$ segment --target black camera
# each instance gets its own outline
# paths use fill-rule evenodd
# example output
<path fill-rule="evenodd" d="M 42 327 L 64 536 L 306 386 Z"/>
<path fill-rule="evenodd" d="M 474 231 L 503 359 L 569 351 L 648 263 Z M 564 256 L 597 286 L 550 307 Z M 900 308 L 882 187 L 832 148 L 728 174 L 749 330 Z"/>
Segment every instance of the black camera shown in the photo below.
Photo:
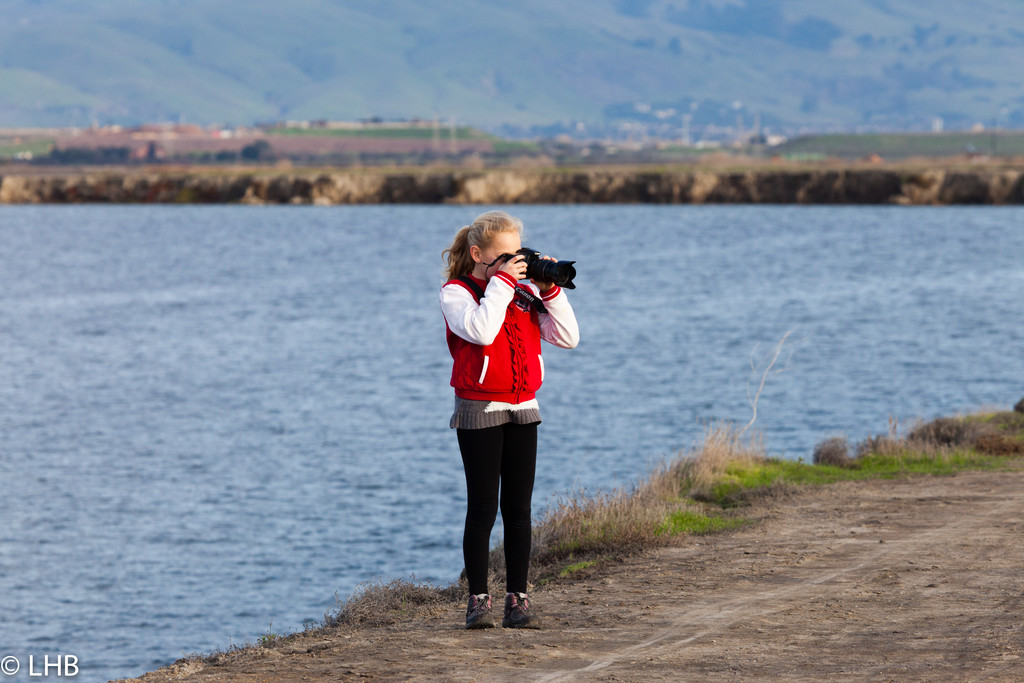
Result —
<path fill-rule="evenodd" d="M 567 289 L 576 289 L 572 279 L 577 275 L 574 266 L 575 261 L 553 261 L 542 258 L 541 253 L 524 246 L 514 254 L 506 254 L 502 255 L 503 262 L 522 254 L 527 265 L 526 277 L 537 281 L 550 282 Z"/>

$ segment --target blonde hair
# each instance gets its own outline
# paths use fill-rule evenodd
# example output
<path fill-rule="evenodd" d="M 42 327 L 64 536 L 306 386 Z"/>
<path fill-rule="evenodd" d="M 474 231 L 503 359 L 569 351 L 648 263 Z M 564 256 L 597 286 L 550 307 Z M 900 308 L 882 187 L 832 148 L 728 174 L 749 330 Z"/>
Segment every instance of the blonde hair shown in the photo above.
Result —
<path fill-rule="evenodd" d="M 475 265 L 470 253 L 470 247 L 475 246 L 485 250 L 490 244 L 497 233 L 516 232 L 521 236 L 523 231 L 523 224 L 521 220 L 503 211 L 489 211 L 478 216 L 470 225 L 464 226 L 458 231 L 451 245 L 441 254 L 447 264 L 443 271 L 445 281 L 471 273 Z"/>

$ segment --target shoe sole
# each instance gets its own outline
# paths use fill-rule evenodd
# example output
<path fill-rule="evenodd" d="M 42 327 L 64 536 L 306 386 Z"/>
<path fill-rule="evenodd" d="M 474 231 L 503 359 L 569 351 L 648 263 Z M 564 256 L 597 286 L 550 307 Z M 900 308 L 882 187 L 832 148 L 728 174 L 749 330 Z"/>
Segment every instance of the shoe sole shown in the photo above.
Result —
<path fill-rule="evenodd" d="M 471 624 L 466 625 L 466 630 L 475 630 L 491 628 L 495 628 L 497 625 L 493 620 L 487 619 L 489 620 L 479 620 Z"/>

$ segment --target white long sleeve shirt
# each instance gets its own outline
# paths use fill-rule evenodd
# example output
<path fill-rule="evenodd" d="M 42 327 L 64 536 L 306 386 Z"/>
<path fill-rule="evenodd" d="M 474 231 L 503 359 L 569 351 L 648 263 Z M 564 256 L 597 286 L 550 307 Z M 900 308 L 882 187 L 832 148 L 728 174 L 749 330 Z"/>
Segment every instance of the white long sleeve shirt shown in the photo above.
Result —
<path fill-rule="evenodd" d="M 472 293 L 460 284 L 448 284 L 440 290 L 441 309 L 450 330 L 463 339 L 472 343 L 486 346 L 491 344 L 497 336 L 504 322 L 506 309 L 514 297 L 515 280 L 504 272 L 499 272 L 490 278 L 484 291 L 484 297 L 477 303 Z M 564 291 L 557 285 L 541 295 L 534 284 L 525 281 L 519 285 L 541 298 L 547 310 L 547 314 L 540 314 L 539 320 L 542 339 L 559 347 L 568 349 L 575 348 L 579 341 L 579 329 L 573 310 Z"/>

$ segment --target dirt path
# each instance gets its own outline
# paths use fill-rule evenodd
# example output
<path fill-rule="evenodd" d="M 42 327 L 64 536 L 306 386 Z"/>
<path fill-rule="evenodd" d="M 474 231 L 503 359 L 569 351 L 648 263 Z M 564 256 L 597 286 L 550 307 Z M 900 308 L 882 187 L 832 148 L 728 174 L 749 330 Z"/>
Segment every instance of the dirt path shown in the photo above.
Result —
<path fill-rule="evenodd" d="M 188 679 L 210 681 L 398 680 L 610 681 L 779 679 L 792 680 L 1024 680 L 1024 471 L 840 484 L 806 492 L 773 505 L 761 524 L 737 533 L 695 538 L 684 546 L 637 557 L 577 583 L 536 591 L 533 598 L 547 621 L 541 631 L 494 630 L 469 632 L 457 628 L 463 615 L 457 608 L 437 619 L 387 628 L 345 630 L 330 639 L 313 636 L 281 650 L 263 650 L 226 658 L 214 665 L 180 665 L 143 676 L 145 682 Z"/>

